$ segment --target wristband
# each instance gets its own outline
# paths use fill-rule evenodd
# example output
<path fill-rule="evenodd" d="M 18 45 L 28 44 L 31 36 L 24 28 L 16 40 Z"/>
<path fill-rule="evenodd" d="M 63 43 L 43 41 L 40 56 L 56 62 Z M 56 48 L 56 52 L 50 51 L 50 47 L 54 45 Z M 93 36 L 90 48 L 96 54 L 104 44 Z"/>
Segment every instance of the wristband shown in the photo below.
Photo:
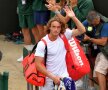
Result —
<path fill-rule="evenodd" d="M 77 17 L 75 15 L 70 18 Z"/>
<path fill-rule="evenodd" d="M 53 12 L 56 14 L 60 14 L 60 12 L 58 11 Z"/>

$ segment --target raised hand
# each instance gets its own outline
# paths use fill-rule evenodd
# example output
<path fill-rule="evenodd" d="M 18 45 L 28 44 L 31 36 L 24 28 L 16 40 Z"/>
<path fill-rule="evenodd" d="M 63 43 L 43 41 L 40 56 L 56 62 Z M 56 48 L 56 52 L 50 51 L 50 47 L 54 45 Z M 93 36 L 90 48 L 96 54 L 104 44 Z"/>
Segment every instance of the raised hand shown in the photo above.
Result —
<path fill-rule="evenodd" d="M 64 11 L 65 11 L 67 16 L 71 18 L 75 16 L 75 15 L 71 7 L 69 6 L 65 6 Z"/>
<path fill-rule="evenodd" d="M 61 7 L 59 5 L 55 4 L 45 4 L 45 6 L 49 9 L 47 10 L 56 11 L 61 9 Z"/>

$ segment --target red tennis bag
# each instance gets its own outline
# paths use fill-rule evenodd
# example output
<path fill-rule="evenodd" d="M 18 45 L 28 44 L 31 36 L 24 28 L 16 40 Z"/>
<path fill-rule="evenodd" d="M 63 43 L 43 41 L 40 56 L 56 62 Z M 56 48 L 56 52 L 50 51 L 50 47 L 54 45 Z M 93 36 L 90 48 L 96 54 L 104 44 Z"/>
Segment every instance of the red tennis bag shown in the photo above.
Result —
<path fill-rule="evenodd" d="M 61 37 L 63 40 L 65 44 L 65 47 L 67 51 L 66 56 L 66 60 L 67 68 L 69 75 L 73 80 L 77 80 L 81 78 L 85 75 L 89 73 L 90 71 L 90 66 L 87 58 L 86 57 L 86 56 L 81 46 L 80 45 L 78 40 L 74 37 L 73 36 L 70 40 L 66 40 L 68 39 L 64 36 L 66 35 L 62 35 Z"/>
<path fill-rule="evenodd" d="M 30 54 L 32 55 L 27 55 L 22 62 L 23 66 L 24 76 L 27 82 L 32 84 L 36 86 L 43 86 L 45 83 L 45 75 L 37 71 L 36 66 L 34 53 Z M 42 64 L 43 66 L 45 65 L 43 64 Z"/>
<path fill-rule="evenodd" d="M 45 78 L 46 76 L 38 71 L 36 68 L 35 57 L 34 52 L 36 48 L 37 45 L 35 45 L 32 50 L 30 54 L 25 57 L 22 62 L 23 68 L 24 76 L 27 82 L 32 84 L 36 86 L 44 86 L 45 82 Z M 45 49 L 46 49 L 45 58 L 45 64 L 43 63 L 41 64 L 45 67 L 46 62 L 47 50 L 47 46 L 45 40 L 42 39 L 41 41 L 43 41 L 46 46 Z"/>

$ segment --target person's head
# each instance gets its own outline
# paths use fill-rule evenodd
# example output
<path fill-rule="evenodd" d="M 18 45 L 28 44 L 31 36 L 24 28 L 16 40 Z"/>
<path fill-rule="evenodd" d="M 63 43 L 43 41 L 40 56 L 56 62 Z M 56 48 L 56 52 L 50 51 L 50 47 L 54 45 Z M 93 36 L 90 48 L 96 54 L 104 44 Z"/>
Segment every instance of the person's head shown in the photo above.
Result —
<path fill-rule="evenodd" d="M 99 14 L 95 11 L 90 11 L 87 16 L 87 20 L 89 24 L 93 26 L 97 26 L 100 22 L 100 18 Z"/>
<path fill-rule="evenodd" d="M 58 17 L 53 17 L 55 18 L 52 18 L 48 21 L 46 29 L 48 29 L 46 31 L 48 35 L 49 33 L 55 35 L 59 35 L 61 33 L 62 35 L 65 31 L 66 27 L 66 25 L 62 23 Z"/>

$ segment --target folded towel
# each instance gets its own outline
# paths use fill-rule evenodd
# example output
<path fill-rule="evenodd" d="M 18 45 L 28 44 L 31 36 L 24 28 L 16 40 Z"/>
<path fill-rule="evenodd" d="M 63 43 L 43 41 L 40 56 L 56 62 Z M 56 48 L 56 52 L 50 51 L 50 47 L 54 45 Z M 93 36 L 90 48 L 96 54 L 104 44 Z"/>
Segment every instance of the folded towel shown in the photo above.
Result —
<path fill-rule="evenodd" d="M 76 90 L 75 84 L 74 79 L 73 81 L 70 77 L 67 77 L 63 78 L 64 85 L 66 89 L 67 90 Z"/>

